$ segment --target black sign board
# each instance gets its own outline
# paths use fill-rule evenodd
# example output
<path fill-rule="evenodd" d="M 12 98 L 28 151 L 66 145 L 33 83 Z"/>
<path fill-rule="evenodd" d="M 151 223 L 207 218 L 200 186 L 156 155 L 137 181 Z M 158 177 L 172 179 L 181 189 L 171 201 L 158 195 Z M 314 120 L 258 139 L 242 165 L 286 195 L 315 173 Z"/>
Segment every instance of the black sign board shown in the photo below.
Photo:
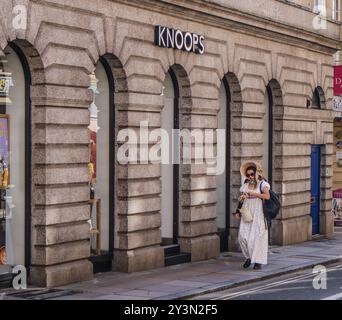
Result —
<path fill-rule="evenodd" d="M 197 33 L 183 32 L 184 31 L 157 25 L 159 26 L 155 26 L 155 45 L 160 47 L 171 48 L 181 50 L 188 52 L 192 52 L 198 54 L 203 54 L 205 49 L 204 42 L 204 36 L 196 34 Z"/>

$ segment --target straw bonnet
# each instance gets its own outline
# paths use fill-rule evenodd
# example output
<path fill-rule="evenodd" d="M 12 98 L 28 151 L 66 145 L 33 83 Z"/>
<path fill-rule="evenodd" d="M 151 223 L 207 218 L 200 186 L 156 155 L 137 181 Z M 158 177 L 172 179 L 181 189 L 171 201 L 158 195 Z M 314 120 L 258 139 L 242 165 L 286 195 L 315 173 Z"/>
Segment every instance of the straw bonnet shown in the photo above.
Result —
<path fill-rule="evenodd" d="M 263 168 L 261 164 L 255 161 L 247 161 L 243 163 L 240 168 L 240 172 L 243 177 L 246 178 L 246 171 L 249 167 L 253 167 L 256 169 L 256 173 L 257 179 L 259 176 L 263 177 Z"/>

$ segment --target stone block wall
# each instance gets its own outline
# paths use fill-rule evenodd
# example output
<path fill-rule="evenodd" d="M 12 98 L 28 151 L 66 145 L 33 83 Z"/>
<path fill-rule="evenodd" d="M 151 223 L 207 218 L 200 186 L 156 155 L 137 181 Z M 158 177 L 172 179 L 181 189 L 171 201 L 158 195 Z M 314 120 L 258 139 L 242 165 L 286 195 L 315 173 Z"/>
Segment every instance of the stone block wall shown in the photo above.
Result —
<path fill-rule="evenodd" d="M 4 50 L 9 42 L 16 42 L 26 55 L 31 69 L 32 79 L 32 191 L 32 242 L 31 281 L 37 285 L 53 286 L 92 278 L 92 266 L 88 259 L 90 252 L 88 220 L 90 215 L 89 208 L 88 164 L 89 160 L 88 144 L 89 106 L 92 101 L 89 76 L 93 72 L 99 57 L 105 56 L 111 66 L 115 82 L 116 133 L 123 128 L 138 129 L 142 120 L 149 121 L 150 130 L 161 126 L 160 112 L 163 107 L 162 88 L 166 74 L 171 67 L 175 68 L 181 87 L 182 128 L 217 128 L 218 94 L 222 79 L 227 76 L 232 95 L 232 196 L 232 207 L 236 208 L 236 200 L 241 182 L 239 170 L 242 161 L 252 159 L 262 161 L 266 86 L 275 79 L 281 88 L 282 105 L 277 104 L 275 131 L 274 189 L 282 196 L 282 211 L 272 230 L 273 242 L 282 245 L 309 240 L 311 236 L 310 199 L 310 144 L 325 144 L 322 169 L 332 167 L 332 56 L 338 43 L 339 27 L 332 25 L 331 38 L 320 37 L 312 29 L 300 39 L 290 26 L 270 24 L 269 30 L 263 30 L 251 16 L 247 28 L 237 21 L 233 22 L 238 10 L 220 10 L 220 6 L 190 1 L 186 4 L 173 1 L 160 2 L 134 1 L 47 0 L 43 1 L 28 1 L 28 27 L 25 31 L 13 29 L 10 18 L 14 4 L 21 2 L 2 1 L 0 32 L 0 49 Z M 130 272 L 164 266 L 164 252 L 161 246 L 161 181 L 161 165 L 131 163 L 127 165 L 115 164 L 116 175 L 114 249 L 114 270 Z M 206 175 L 206 165 L 183 165 L 181 170 L 179 242 L 183 252 L 190 252 L 193 261 L 216 257 L 219 253 L 219 239 L 216 226 L 216 182 L 214 177 Z M 164 25 L 205 35 L 205 55 L 198 55 L 154 46 L 154 25 Z M 331 176 L 322 175 L 321 232 L 331 236 Z M 317 85 L 323 88 L 326 103 L 323 110 L 307 109 L 307 103 Z M 237 249 L 237 221 L 230 219 L 230 249 Z"/>

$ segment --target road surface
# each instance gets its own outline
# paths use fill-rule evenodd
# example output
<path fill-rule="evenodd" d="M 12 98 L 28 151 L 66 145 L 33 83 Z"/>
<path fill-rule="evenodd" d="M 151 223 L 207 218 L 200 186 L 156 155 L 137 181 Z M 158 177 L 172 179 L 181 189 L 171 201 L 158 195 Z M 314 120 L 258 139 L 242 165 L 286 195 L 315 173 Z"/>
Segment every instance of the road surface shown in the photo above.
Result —
<path fill-rule="evenodd" d="M 308 269 L 304 271 L 290 274 L 275 278 L 235 288 L 203 295 L 192 298 L 194 300 L 276 300 L 342 300 L 342 263 L 330 265 L 322 269 L 319 269 L 317 273 L 313 273 L 313 269 Z"/>

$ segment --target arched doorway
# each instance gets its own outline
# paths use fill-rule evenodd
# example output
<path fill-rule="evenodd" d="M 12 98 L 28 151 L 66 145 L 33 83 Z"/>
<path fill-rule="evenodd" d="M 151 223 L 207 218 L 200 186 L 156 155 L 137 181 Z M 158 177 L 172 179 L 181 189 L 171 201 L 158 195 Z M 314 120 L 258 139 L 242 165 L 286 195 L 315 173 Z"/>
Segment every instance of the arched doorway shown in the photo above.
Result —
<path fill-rule="evenodd" d="M 184 191 L 181 186 L 190 178 L 184 174 L 190 164 L 183 163 L 183 151 L 184 137 L 182 137 L 182 131 L 191 109 L 190 92 L 190 86 L 188 77 L 186 71 L 179 65 L 174 65 L 169 70 L 166 75 L 163 88 L 164 106 L 161 112 L 161 127 L 167 134 L 169 152 L 168 163 L 162 163 L 161 168 L 161 183 L 162 187 L 161 196 L 161 224 L 162 246 L 164 246 L 165 265 L 167 266 L 191 261 L 191 254 L 188 252 L 182 252 L 182 239 L 184 235 L 181 230 L 185 230 L 179 226 L 184 226 L 184 208 L 189 206 L 187 198 L 184 195 Z"/>
<path fill-rule="evenodd" d="M 263 134 L 263 165 L 265 177 L 272 183 L 272 176 L 273 172 L 272 168 L 273 162 L 273 153 L 274 149 L 273 138 L 273 128 L 274 124 L 273 119 L 273 110 L 274 106 L 271 86 L 269 84 L 266 89 L 266 92 L 264 100 L 265 111 L 263 120 L 264 122 L 263 129 L 264 127 Z"/>
<path fill-rule="evenodd" d="M 24 265 L 28 268 L 31 264 L 31 214 L 32 188 L 31 184 L 32 178 L 32 164 L 31 155 L 32 151 L 31 116 L 31 100 L 30 96 L 31 74 L 25 54 L 17 44 L 11 42 L 4 51 L 6 55 L 0 59 L 1 92 L 0 103 L 0 151 L 1 155 L 0 168 L 1 191 L 0 210 L 0 244 L 2 261 L 0 263 L 0 273 L 11 272 L 9 266 Z"/>
<path fill-rule="evenodd" d="M 91 225 L 92 230 L 91 245 L 91 255 L 90 259 L 93 263 L 94 267 L 94 273 L 109 271 L 112 269 L 112 264 L 114 245 L 114 226 L 115 204 L 115 111 L 114 100 L 115 84 L 111 66 L 104 56 L 98 62 L 94 72 L 91 76 L 91 88 L 94 93 L 94 99 L 90 109 L 90 123 L 89 127 L 90 139 L 90 161 L 89 165 L 90 191 Z"/>
<path fill-rule="evenodd" d="M 241 127 L 242 99 L 240 83 L 238 79 L 234 73 L 229 72 L 223 77 L 219 91 L 219 109 L 217 117 L 217 128 L 225 131 L 225 169 L 223 173 L 216 177 L 216 196 L 217 200 L 216 205 L 217 226 L 220 239 L 220 251 L 235 251 L 239 250 L 238 239 L 238 226 L 234 217 L 231 213 L 237 208 L 237 200 L 241 184 L 241 180 L 239 168 L 236 164 L 241 162 L 241 155 L 239 152 L 239 147 L 235 148 L 234 155 L 232 151 L 234 147 L 240 145 Z M 233 119 L 236 121 L 233 127 Z"/>
<path fill-rule="evenodd" d="M 280 85 L 276 79 L 272 79 L 266 87 L 265 98 L 264 103 L 265 109 L 263 131 L 263 164 L 265 176 L 268 180 L 273 188 L 275 188 L 275 184 L 277 184 L 275 177 L 275 161 L 278 155 L 276 153 L 276 136 L 278 133 L 276 130 L 276 124 L 278 120 L 283 121 L 281 120 L 283 113 L 283 106 L 282 93 Z M 279 140 L 281 140 L 279 136 Z"/>
<path fill-rule="evenodd" d="M 321 192 L 322 174 L 321 175 L 322 169 L 322 157 L 324 150 L 323 151 L 324 144 L 311 144 L 311 165 L 310 188 L 310 214 L 312 221 L 312 235 L 317 235 L 321 233 L 321 208 L 322 196 Z M 313 92 L 312 99 L 312 103 L 311 108 L 316 109 L 325 109 L 325 95 L 323 89 L 318 85 Z"/>
<path fill-rule="evenodd" d="M 173 146 L 169 145 L 169 155 L 168 164 L 162 164 L 161 174 L 162 178 L 162 203 L 161 218 L 162 244 L 165 245 L 178 244 L 178 238 L 179 206 L 179 163 L 174 163 L 175 156 L 171 151 L 176 149 L 177 145 L 175 143 Z M 174 72 L 171 68 L 166 75 L 163 92 L 164 96 L 164 106 L 161 113 L 161 128 L 167 132 L 170 141 L 172 141 L 173 133 L 175 129 L 180 129 L 179 112 L 179 88 L 177 79 Z"/>
<path fill-rule="evenodd" d="M 278 128 L 282 128 L 283 110 L 283 104 L 282 91 L 279 82 L 273 78 L 266 87 L 264 104 L 265 110 L 263 121 L 263 159 L 264 176 L 271 185 L 271 188 L 279 194 L 281 194 L 281 190 L 282 176 L 276 174 L 278 166 L 281 165 L 280 159 L 282 155 L 276 147 L 276 145 L 283 143 L 283 131 Z M 275 222 L 269 225 L 269 243 L 272 244 L 277 237 L 274 231 Z"/>
<path fill-rule="evenodd" d="M 231 197 L 231 90 L 227 78 L 224 77 L 221 84 L 219 92 L 219 101 L 218 124 L 218 129 L 225 130 L 225 136 L 226 140 L 225 149 L 225 172 L 217 177 L 217 187 L 216 185 L 217 201 L 216 207 L 217 215 L 217 224 L 220 237 L 220 251 L 228 251 L 228 243 L 230 223 L 231 205 L 232 200 Z"/>

